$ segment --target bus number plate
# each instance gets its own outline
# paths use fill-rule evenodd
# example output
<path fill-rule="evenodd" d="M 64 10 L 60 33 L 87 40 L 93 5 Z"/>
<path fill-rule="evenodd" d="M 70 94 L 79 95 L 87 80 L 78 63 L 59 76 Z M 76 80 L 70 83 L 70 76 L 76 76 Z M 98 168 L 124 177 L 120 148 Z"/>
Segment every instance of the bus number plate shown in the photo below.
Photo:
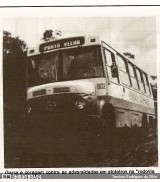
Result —
<path fill-rule="evenodd" d="M 103 83 L 99 84 L 97 84 L 97 89 L 106 89 L 105 84 Z"/>

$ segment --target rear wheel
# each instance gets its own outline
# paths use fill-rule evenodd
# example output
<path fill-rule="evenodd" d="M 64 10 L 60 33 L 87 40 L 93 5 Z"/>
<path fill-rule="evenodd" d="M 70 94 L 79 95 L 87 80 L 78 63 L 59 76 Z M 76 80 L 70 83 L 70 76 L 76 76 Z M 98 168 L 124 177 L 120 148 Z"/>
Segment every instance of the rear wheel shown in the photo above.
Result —
<path fill-rule="evenodd" d="M 147 135 L 149 131 L 149 126 L 147 118 L 147 115 L 145 114 L 143 114 L 142 119 L 142 135 L 143 137 L 147 137 Z"/>

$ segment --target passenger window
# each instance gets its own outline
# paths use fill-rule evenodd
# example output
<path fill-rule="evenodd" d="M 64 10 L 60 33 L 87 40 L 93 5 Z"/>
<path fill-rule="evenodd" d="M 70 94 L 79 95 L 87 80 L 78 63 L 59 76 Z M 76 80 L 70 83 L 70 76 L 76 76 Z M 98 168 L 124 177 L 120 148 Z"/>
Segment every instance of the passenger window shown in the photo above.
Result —
<path fill-rule="evenodd" d="M 115 62 L 115 58 L 113 53 L 106 49 L 104 49 L 105 58 L 107 70 L 108 76 L 110 81 L 116 83 L 118 83 L 118 77 L 114 77 L 112 76 L 112 72 L 111 68 L 113 64 L 117 64 Z"/>
<path fill-rule="evenodd" d="M 142 81 L 141 72 L 140 70 L 136 68 L 136 72 L 138 80 L 139 88 L 142 92 L 145 92 L 144 85 Z"/>
<path fill-rule="evenodd" d="M 146 77 L 145 77 L 144 73 L 142 73 L 144 84 L 147 85 Z"/>
<path fill-rule="evenodd" d="M 119 69 L 123 70 L 123 71 L 127 72 L 125 60 L 121 57 L 119 55 L 118 58 L 119 62 L 118 60 L 119 65 Z"/>
<path fill-rule="evenodd" d="M 127 66 L 127 61 L 123 58 L 121 56 L 117 55 L 118 61 L 118 65 L 120 73 L 120 75 L 122 83 L 128 86 L 130 86 L 130 84 L 129 75 L 127 69 L 128 71 Z"/>
<path fill-rule="evenodd" d="M 128 65 L 129 67 L 129 71 L 131 76 L 134 77 L 135 77 L 134 69 L 134 65 L 133 65 L 129 63 Z"/>
<path fill-rule="evenodd" d="M 105 49 L 105 53 L 106 63 L 109 67 L 110 66 L 113 64 L 112 56 L 113 57 L 111 52 Z"/>
<path fill-rule="evenodd" d="M 142 74 L 144 83 L 147 95 L 150 95 L 150 91 L 148 83 L 147 74 L 146 76 L 143 72 Z"/>
<path fill-rule="evenodd" d="M 128 66 L 129 66 L 129 70 L 131 78 L 132 87 L 136 89 L 138 89 L 138 85 L 137 80 L 135 74 L 135 69 L 133 64 L 129 63 Z"/>

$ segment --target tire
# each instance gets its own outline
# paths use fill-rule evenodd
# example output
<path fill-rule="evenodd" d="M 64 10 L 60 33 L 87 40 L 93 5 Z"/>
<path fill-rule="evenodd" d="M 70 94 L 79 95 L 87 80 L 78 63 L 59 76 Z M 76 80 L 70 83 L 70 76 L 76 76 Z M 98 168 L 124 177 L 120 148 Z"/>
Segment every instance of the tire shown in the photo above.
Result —
<path fill-rule="evenodd" d="M 116 124 L 115 111 L 114 107 L 112 105 L 108 105 L 104 107 L 102 111 L 102 127 L 104 127 L 104 132 L 108 132 L 108 134 L 113 135 L 115 131 L 116 127 Z"/>
<path fill-rule="evenodd" d="M 143 114 L 142 119 L 142 136 L 144 136 L 146 138 L 148 134 L 149 130 L 149 127 L 147 119 L 147 115 L 145 114 Z"/>
<path fill-rule="evenodd" d="M 114 154 L 113 155 L 114 148 L 114 144 L 116 140 L 116 124 L 115 111 L 114 107 L 110 104 L 106 106 L 105 106 L 102 111 L 102 133 L 103 139 L 105 143 L 105 147 L 104 147 L 107 154 L 108 152 L 108 155 L 112 157 Z"/>

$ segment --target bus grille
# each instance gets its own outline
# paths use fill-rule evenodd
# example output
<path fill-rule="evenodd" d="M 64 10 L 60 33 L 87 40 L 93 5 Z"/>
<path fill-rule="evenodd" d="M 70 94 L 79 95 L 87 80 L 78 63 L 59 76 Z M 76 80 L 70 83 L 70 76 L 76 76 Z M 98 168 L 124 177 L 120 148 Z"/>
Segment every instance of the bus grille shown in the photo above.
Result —
<path fill-rule="evenodd" d="M 44 95 L 46 94 L 46 90 L 45 89 L 41 89 L 43 90 L 40 90 L 33 92 L 33 96 L 37 96 Z"/>
<path fill-rule="evenodd" d="M 70 92 L 70 88 L 68 87 L 58 87 L 60 88 L 56 87 L 58 88 L 53 88 L 53 93 L 57 93 L 66 92 Z"/>

